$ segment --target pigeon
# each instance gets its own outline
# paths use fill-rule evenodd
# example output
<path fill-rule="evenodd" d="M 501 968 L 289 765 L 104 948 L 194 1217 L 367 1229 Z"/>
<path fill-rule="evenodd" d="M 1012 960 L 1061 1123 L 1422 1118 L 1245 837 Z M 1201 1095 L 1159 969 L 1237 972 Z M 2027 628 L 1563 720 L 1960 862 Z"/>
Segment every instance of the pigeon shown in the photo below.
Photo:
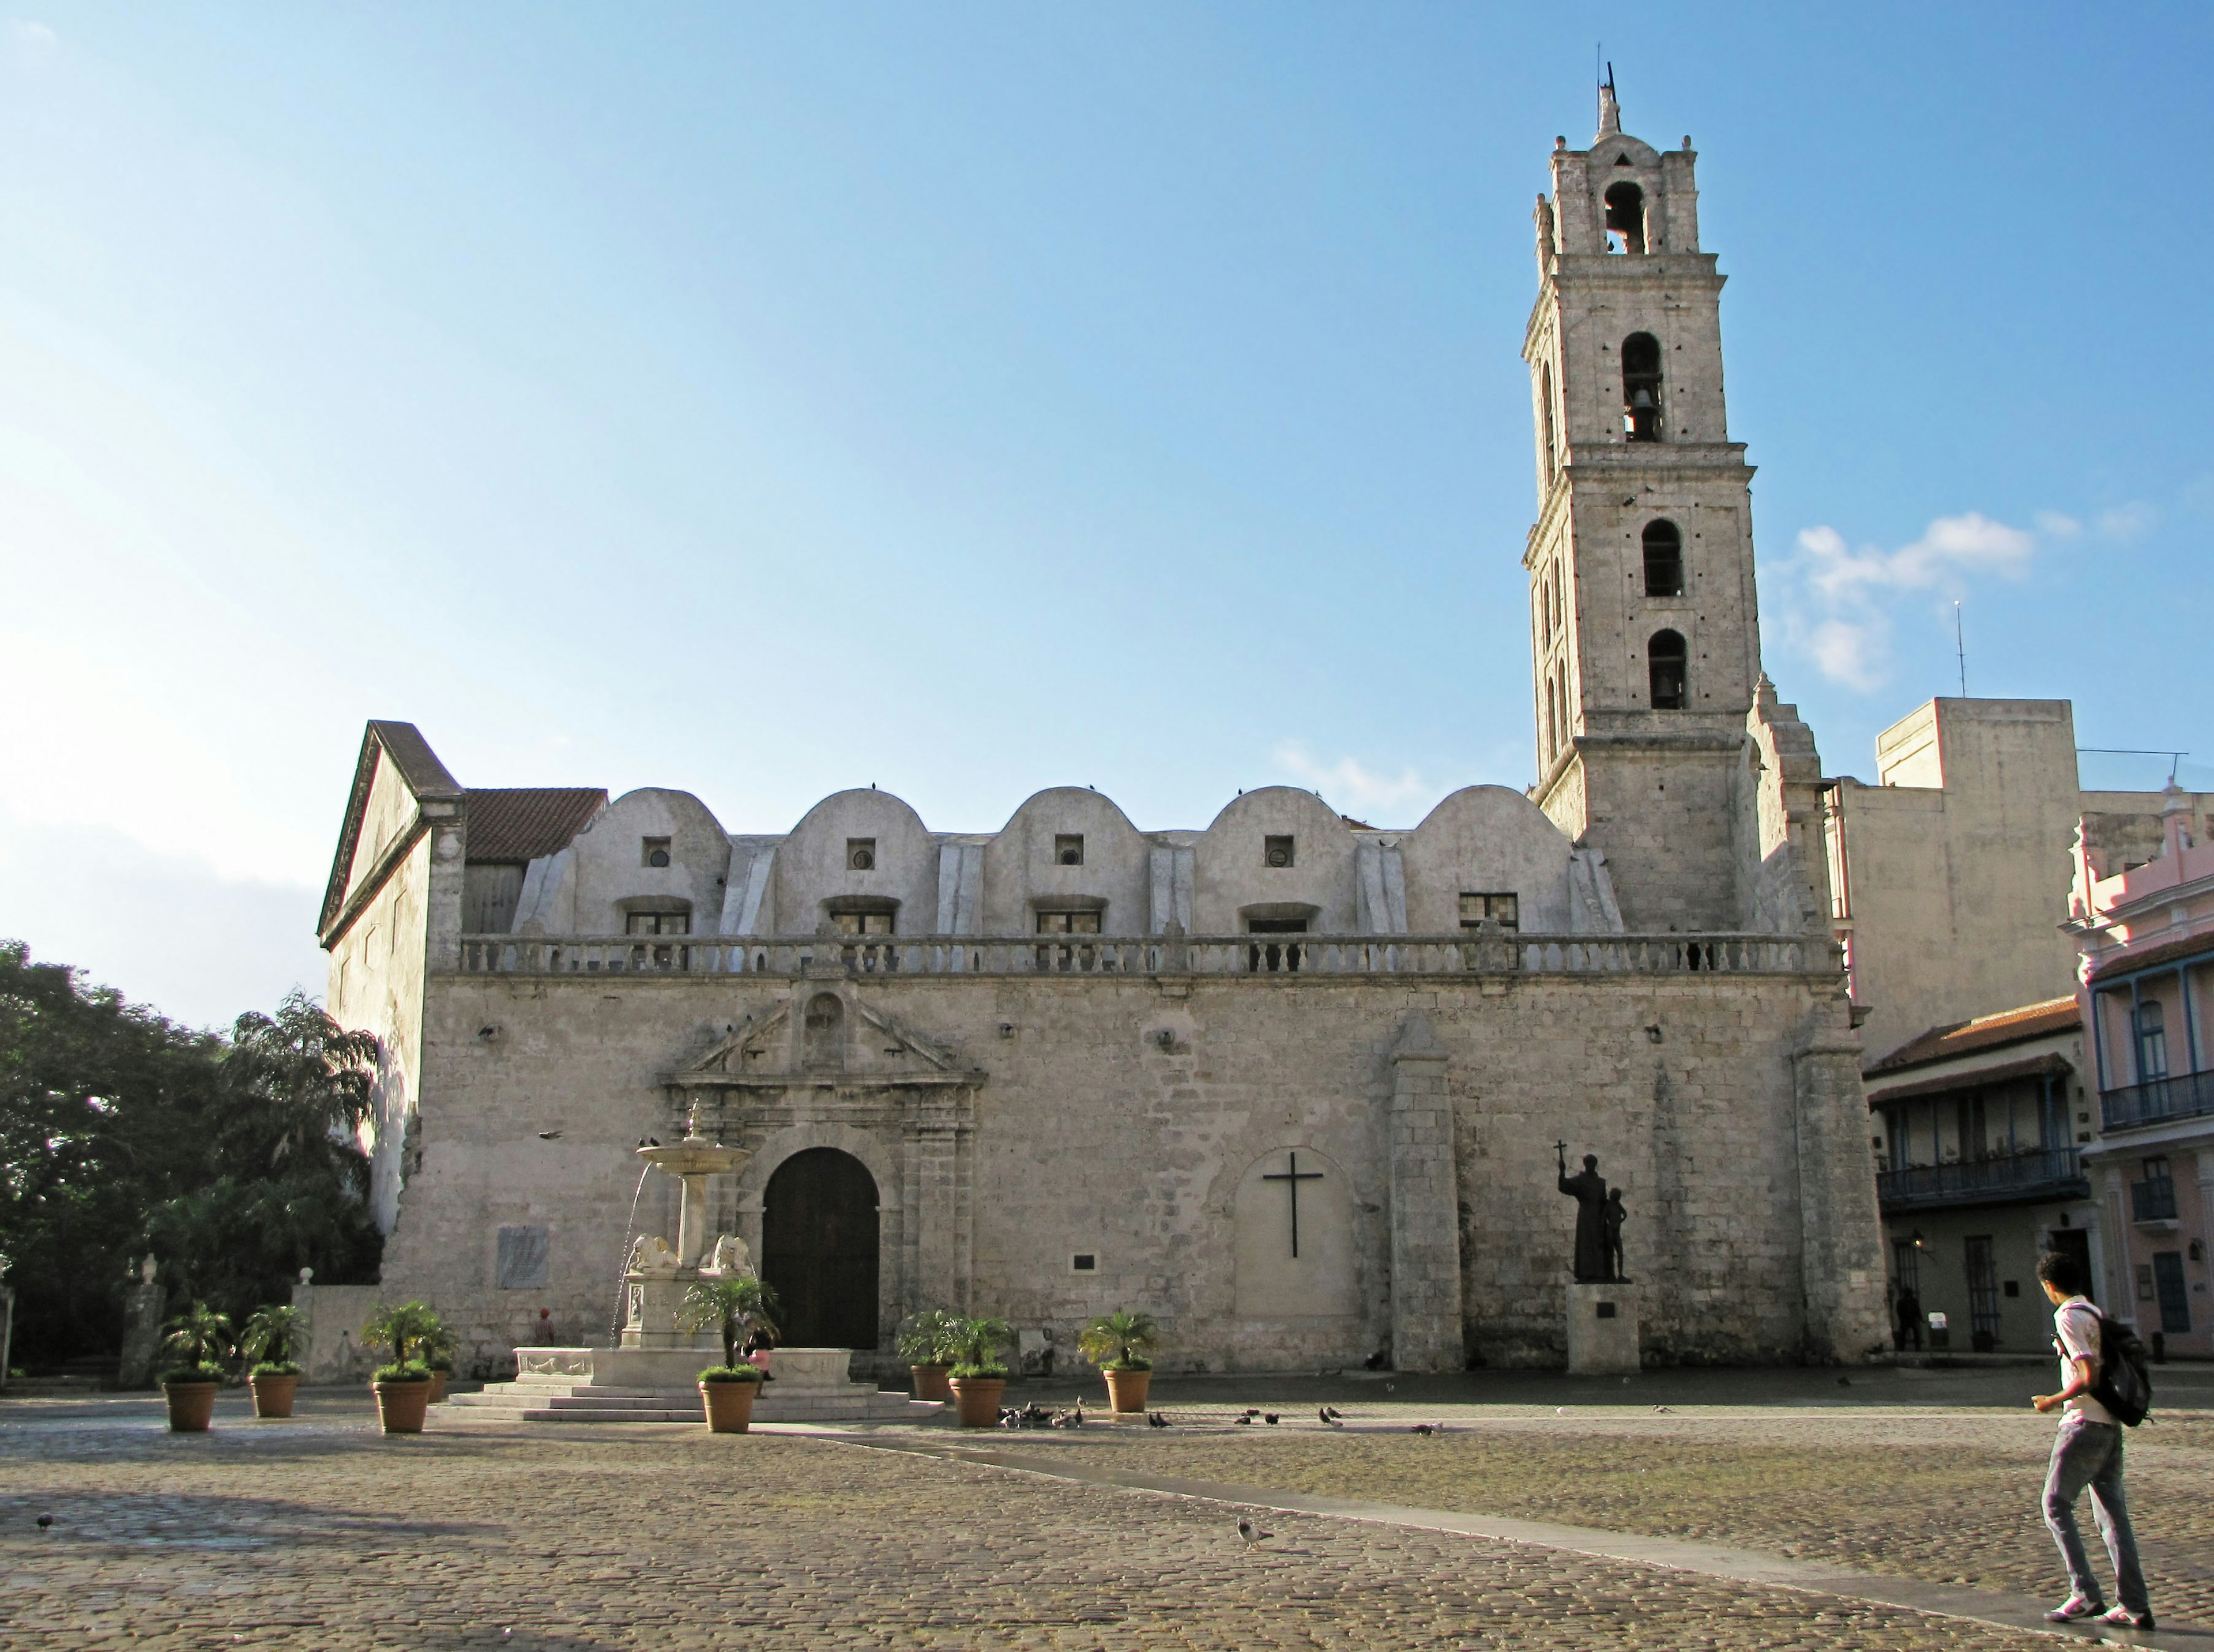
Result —
<path fill-rule="evenodd" d="M 1277 1425 L 1280 1420 L 1279 1413 L 1267 1412 L 1263 1414 L 1263 1420 L 1266 1424 L 1272 1426 Z"/>
<path fill-rule="evenodd" d="M 559 1140 L 562 1135 L 562 1131 L 559 1130 L 543 1131 L 537 1132 L 539 1139 L 548 1141 Z"/>
<path fill-rule="evenodd" d="M 1396 1384 L 1388 1381 L 1384 1385 L 1386 1393 L 1395 1392 L 1396 1388 Z"/>
<path fill-rule="evenodd" d="M 1236 1524 L 1236 1532 L 1248 1551 L 1254 1549 L 1263 1541 L 1273 1538 L 1275 1533 L 1261 1530 L 1256 1522 L 1248 1516 L 1240 1516 Z"/>
<path fill-rule="evenodd" d="M 1344 1414 L 1335 1407 L 1325 1405 L 1323 1409 L 1325 1415 L 1331 1419 L 1342 1418 Z"/>
<path fill-rule="evenodd" d="M 1259 1408 L 1249 1408 L 1245 1409 L 1242 1415 L 1249 1419 L 1261 1414 Z"/>
<path fill-rule="evenodd" d="M 1252 1417 L 1249 1415 L 1241 1415 L 1234 1419 L 1235 1425 L 1251 1426 L 1253 1420 Z"/>
<path fill-rule="evenodd" d="M 1556 1411 L 1556 1416 L 1565 1417 L 1569 1415 L 1569 1408 L 1566 1406 L 1558 1406 Z"/>
<path fill-rule="evenodd" d="M 1343 1424 L 1331 1415 L 1330 1408 L 1326 1406 L 1318 1408 L 1318 1416 L 1319 1421 L 1326 1427 L 1335 1429 L 1342 1429 Z"/>
<path fill-rule="evenodd" d="M 1149 1426 L 1159 1429 L 1171 1426 L 1169 1420 L 1164 1412 L 1157 1411 L 1148 1413 L 1148 1421 Z"/>
<path fill-rule="evenodd" d="M 662 1145 L 657 1138 L 648 1137 L 647 1141 L 648 1145 L 657 1148 Z"/>
<path fill-rule="evenodd" d="M 50 1515 L 42 1515 L 36 1518 L 35 1523 L 42 1531 L 50 1528 L 53 1523 L 53 1517 Z"/>
<path fill-rule="evenodd" d="M 1673 1409 L 1664 1405 L 1654 1405 L 1654 1409 L 1656 1413 L 1667 1414 L 1673 1414 Z"/>

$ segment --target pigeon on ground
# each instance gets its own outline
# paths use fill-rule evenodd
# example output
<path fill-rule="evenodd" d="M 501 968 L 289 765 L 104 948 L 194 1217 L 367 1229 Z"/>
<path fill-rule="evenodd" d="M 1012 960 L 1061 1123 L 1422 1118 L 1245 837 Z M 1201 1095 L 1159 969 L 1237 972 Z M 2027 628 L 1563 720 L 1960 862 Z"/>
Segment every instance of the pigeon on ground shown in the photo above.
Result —
<path fill-rule="evenodd" d="M 1280 1420 L 1279 1413 L 1267 1412 L 1263 1414 L 1263 1420 L 1266 1424 L 1272 1426 L 1277 1425 Z"/>
<path fill-rule="evenodd" d="M 1444 1432 L 1445 1425 L 1423 1423 L 1413 1425 L 1410 1431 L 1420 1436 L 1429 1436 Z"/>
<path fill-rule="evenodd" d="M 1324 1414 L 1329 1417 L 1334 1419 L 1342 1418 L 1344 1414 L 1333 1406 L 1324 1405 L 1323 1409 Z"/>
<path fill-rule="evenodd" d="M 1331 1415 L 1330 1408 L 1324 1406 L 1318 1408 L 1318 1416 L 1319 1421 L 1326 1427 L 1335 1429 L 1342 1429 L 1343 1424 Z"/>
<path fill-rule="evenodd" d="M 1673 1409 L 1664 1405 L 1655 1405 L 1654 1409 L 1656 1413 L 1673 1414 Z"/>
<path fill-rule="evenodd" d="M 1236 1425 L 1248 1426 L 1251 1425 L 1253 1419 L 1251 1415 L 1242 1415 L 1233 1419 Z"/>
<path fill-rule="evenodd" d="M 1154 1428 L 1166 1428 L 1171 1425 L 1164 1412 L 1157 1411 L 1148 1413 L 1148 1424 Z"/>
<path fill-rule="evenodd" d="M 50 1528 L 53 1523 L 53 1517 L 50 1515 L 42 1515 L 36 1518 L 36 1524 L 42 1531 Z"/>
<path fill-rule="evenodd" d="M 549 1141 L 557 1140 L 561 1137 L 562 1131 L 559 1130 L 543 1131 L 537 1132 L 539 1139 Z"/>
<path fill-rule="evenodd" d="M 1556 1416 L 1565 1417 L 1569 1415 L 1569 1408 L 1566 1406 L 1560 1406 L 1556 1408 Z"/>
<path fill-rule="evenodd" d="M 1249 1418 L 1257 1416 L 1261 1414 L 1259 1408 L 1249 1408 L 1245 1409 L 1242 1415 Z"/>
<path fill-rule="evenodd" d="M 1263 1541 L 1273 1538 L 1275 1533 L 1260 1529 L 1257 1522 L 1246 1516 L 1240 1516 L 1236 1524 L 1236 1532 L 1248 1551 L 1254 1549 Z"/>

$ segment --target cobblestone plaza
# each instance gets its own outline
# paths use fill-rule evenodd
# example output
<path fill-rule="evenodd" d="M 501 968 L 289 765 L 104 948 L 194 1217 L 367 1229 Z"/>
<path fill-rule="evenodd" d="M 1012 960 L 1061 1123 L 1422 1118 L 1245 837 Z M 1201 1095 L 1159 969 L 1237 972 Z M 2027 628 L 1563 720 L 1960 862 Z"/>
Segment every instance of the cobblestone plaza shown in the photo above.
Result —
<path fill-rule="evenodd" d="M 0 1644 L 13 1646 L 730 1647 L 785 1643 L 874 1647 L 2006 1648 L 2052 1643 L 2021 1619 L 2062 1592 L 2035 1503 L 2051 1423 L 2003 1405 L 2034 1373 L 1962 1378 L 1862 1372 L 1832 1400 L 1821 1371 L 1593 1382 L 1200 1381 L 1164 1385 L 1168 1429 L 1096 1423 L 1077 1433 L 899 1425 L 717 1437 L 688 1426 L 475 1424 L 443 1411 L 422 1437 L 378 1436 L 364 1395 L 323 1390 L 290 1423 L 254 1423 L 228 1399 L 210 1436 L 170 1436 L 152 1399 L 30 1400 L 0 1405 Z M 2131 1440 L 2131 1490 L 2163 1630 L 2141 1644 L 2214 1645 L 2188 1623 L 2214 1624 L 2214 1381 L 2171 1381 L 2171 1407 Z M 1258 1505 L 1273 1538 L 1249 1554 L 1232 1529 L 1238 1511 Z M 1280 1423 L 1235 1421 L 1248 1404 L 1279 1407 Z M 1342 1431 L 1316 1419 L 1324 1398 L 1347 1413 Z"/>

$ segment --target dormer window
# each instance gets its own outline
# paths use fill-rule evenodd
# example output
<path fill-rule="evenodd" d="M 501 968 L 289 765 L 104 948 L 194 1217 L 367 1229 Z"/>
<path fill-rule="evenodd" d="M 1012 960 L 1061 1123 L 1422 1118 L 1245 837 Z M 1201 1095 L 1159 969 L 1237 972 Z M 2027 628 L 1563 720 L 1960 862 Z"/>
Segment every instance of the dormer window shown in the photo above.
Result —
<path fill-rule="evenodd" d="M 1294 838 L 1288 835 L 1271 835 L 1264 837 L 1263 851 L 1264 864 L 1270 869 L 1289 869 L 1294 864 Z"/>
<path fill-rule="evenodd" d="M 1072 867 L 1081 866 L 1084 863 L 1084 839 L 1080 834 L 1056 834 L 1054 842 L 1054 861 L 1056 865 Z"/>
<path fill-rule="evenodd" d="M 865 872 L 874 869 L 876 865 L 876 839 L 872 838 L 851 838 L 847 841 L 846 867 L 848 870 Z"/>
<path fill-rule="evenodd" d="M 1097 910 L 1071 911 L 1041 910 L 1036 913 L 1037 933 L 1043 935 L 1098 935 L 1101 931 L 1102 912 Z"/>
<path fill-rule="evenodd" d="M 1463 930 L 1477 930 L 1489 927 L 1508 931 L 1519 931 L 1519 895 L 1513 893 L 1462 893 L 1459 898 L 1459 921 Z"/>
<path fill-rule="evenodd" d="M 671 840 L 669 837 L 646 837 L 642 839 L 642 866 L 653 869 L 664 869 L 672 865 Z"/>
<path fill-rule="evenodd" d="M 627 933 L 633 936 L 654 936 L 689 935 L 689 912 L 632 911 L 627 915 Z"/>

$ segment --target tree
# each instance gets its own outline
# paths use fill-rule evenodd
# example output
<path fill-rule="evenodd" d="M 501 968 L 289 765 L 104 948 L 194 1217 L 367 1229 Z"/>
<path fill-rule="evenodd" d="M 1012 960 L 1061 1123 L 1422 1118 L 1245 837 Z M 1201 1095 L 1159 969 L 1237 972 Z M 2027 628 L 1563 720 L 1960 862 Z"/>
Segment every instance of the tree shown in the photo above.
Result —
<path fill-rule="evenodd" d="M 171 1289 L 232 1315 L 283 1295 L 303 1265 L 329 1283 L 373 1281 L 382 1243 L 367 1212 L 368 1161 L 354 1137 L 368 1112 L 380 1051 L 370 1035 L 342 1028 L 303 994 L 291 994 L 272 1015 L 242 1015 L 228 1037 L 183 1028 L 58 965 L 34 962 L 22 943 L 0 942 L 0 1252 L 9 1255 L 17 1293 L 15 1358 L 33 1365 L 114 1351 L 119 1340 L 121 1295 L 131 1259 L 151 1248 Z"/>
<path fill-rule="evenodd" d="M 187 1310 L 164 1327 L 168 1333 L 162 1348 L 177 1362 L 165 1375 L 165 1380 L 205 1381 L 220 1378 L 222 1362 L 232 1351 L 230 1319 L 195 1301 Z"/>
<path fill-rule="evenodd" d="M 712 1325 L 717 1328 L 723 1344 L 725 1368 L 737 1366 L 740 1343 L 755 1330 L 774 1337 L 778 1330 L 771 1317 L 780 1308 L 774 1289 L 755 1277 L 743 1276 L 735 1277 L 700 1278 L 688 1286 L 676 1318 L 682 1329 L 695 1331 Z"/>
<path fill-rule="evenodd" d="M 1151 1314 L 1120 1308 L 1111 1314 L 1097 1317 L 1086 1325 L 1079 1336 L 1079 1350 L 1087 1358 L 1108 1369 L 1130 1370 L 1151 1369 L 1147 1356 L 1159 1344 L 1160 1333 L 1157 1320 Z"/>

